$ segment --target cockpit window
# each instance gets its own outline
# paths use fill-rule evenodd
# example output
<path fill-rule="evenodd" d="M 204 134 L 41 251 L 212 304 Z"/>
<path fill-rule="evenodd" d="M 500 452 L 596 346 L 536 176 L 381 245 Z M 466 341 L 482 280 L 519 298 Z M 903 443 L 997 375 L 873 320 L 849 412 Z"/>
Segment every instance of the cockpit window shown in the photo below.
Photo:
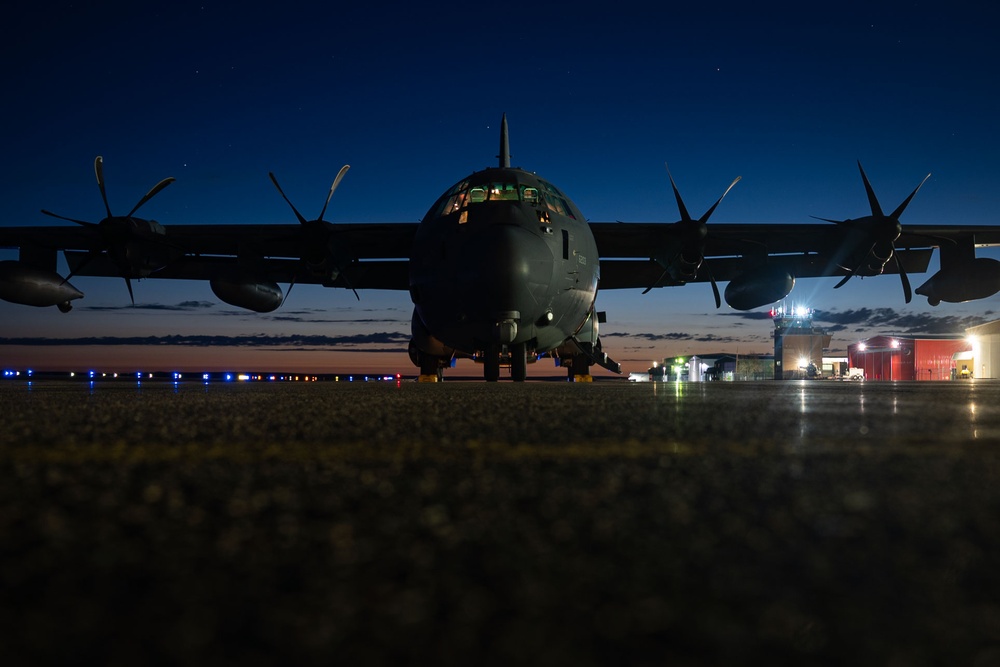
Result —
<path fill-rule="evenodd" d="M 575 218 L 570 207 L 561 192 L 553 185 L 541 179 L 537 179 L 543 190 L 543 199 L 548 209 L 554 212 L 567 217 Z"/>
<path fill-rule="evenodd" d="M 489 200 L 494 201 L 519 201 L 519 196 L 518 189 L 516 183 L 493 183 L 490 186 Z"/>
<path fill-rule="evenodd" d="M 454 187 L 440 199 L 440 206 L 436 212 L 436 217 L 441 217 L 457 211 L 465 207 L 467 198 L 469 195 L 468 188 L 469 184 L 468 181 L 462 181 Z"/>
<path fill-rule="evenodd" d="M 435 217 L 443 217 L 460 211 L 464 212 L 470 206 L 486 202 L 502 201 L 521 202 L 570 217 L 574 217 L 571 208 L 560 192 L 552 185 L 539 180 L 541 188 L 512 182 L 503 181 L 472 184 L 466 180 L 457 184 L 441 197 L 433 210 Z"/>

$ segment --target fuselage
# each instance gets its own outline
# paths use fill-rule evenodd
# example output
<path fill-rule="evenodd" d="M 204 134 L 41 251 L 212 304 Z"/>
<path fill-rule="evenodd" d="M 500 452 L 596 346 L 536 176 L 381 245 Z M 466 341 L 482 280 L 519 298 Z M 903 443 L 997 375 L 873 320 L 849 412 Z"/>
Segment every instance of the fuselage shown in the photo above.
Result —
<path fill-rule="evenodd" d="M 491 168 L 476 172 L 449 188 L 431 207 L 417 230 L 410 259 L 410 291 L 414 307 L 414 340 L 421 341 L 429 335 L 438 355 L 442 349 L 468 355 L 496 346 L 524 345 L 530 354 L 552 351 L 582 328 L 590 315 L 597 292 L 599 276 L 598 250 L 591 230 L 577 207 L 557 188 L 536 175 L 517 168 Z"/>

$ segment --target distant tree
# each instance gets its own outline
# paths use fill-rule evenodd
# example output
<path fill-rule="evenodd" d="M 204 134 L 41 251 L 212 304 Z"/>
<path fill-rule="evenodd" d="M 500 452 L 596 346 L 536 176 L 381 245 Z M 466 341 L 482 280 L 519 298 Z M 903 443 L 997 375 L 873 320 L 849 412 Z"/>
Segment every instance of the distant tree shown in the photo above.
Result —
<path fill-rule="evenodd" d="M 736 380 L 760 380 L 773 378 L 773 361 L 754 356 L 740 357 L 737 362 L 736 375 Z"/>

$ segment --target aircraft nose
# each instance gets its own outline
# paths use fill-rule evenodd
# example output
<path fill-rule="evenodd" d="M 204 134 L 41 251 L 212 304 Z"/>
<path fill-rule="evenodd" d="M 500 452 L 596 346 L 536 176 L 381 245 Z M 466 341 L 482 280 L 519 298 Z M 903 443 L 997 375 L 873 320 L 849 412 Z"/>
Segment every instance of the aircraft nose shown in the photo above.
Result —
<path fill-rule="evenodd" d="M 522 321 L 534 315 L 551 279 L 553 261 L 551 253 L 543 240 L 531 230 L 516 225 L 496 224 L 484 229 L 479 241 L 479 250 L 469 258 L 473 263 L 470 273 L 475 276 L 476 287 L 486 317 L 492 317 L 499 312 L 518 311 Z"/>

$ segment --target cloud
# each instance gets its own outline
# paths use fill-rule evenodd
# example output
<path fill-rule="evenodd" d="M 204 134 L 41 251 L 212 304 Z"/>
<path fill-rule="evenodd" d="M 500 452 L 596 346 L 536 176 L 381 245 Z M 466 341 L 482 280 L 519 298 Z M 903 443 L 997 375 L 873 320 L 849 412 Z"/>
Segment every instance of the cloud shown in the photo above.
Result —
<path fill-rule="evenodd" d="M 673 342 L 682 341 L 704 343 L 724 343 L 743 342 L 747 338 L 736 336 L 720 336 L 713 334 L 690 333 L 684 332 L 672 332 L 663 334 L 646 332 L 640 333 L 624 333 L 614 333 L 602 334 L 602 338 L 625 338 L 633 340 L 656 342 Z M 641 347 L 636 345 L 626 346 L 626 349 L 651 349 L 655 346 Z"/>
<path fill-rule="evenodd" d="M 408 345 L 410 338 L 408 334 L 389 332 L 338 336 L 310 335 L 267 335 L 261 334 L 234 336 L 178 335 L 121 337 L 37 338 L 38 337 L 0 338 L 0 345 L 41 346 L 121 346 L 126 345 L 153 346 L 212 347 L 278 347 L 296 349 L 314 348 L 327 349 L 331 347 L 355 347 L 359 345 Z"/>
<path fill-rule="evenodd" d="M 405 321 L 401 319 L 375 318 L 329 318 L 295 315 L 280 315 L 267 318 L 271 321 L 278 322 L 307 323 L 342 324 L 409 324 L 409 321 Z"/>
<path fill-rule="evenodd" d="M 99 311 L 103 312 L 125 310 L 123 311 L 138 310 L 169 311 L 185 311 L 202 310 L 213 308 L 216 304 L 212 302 L 204 301 L 185 301 L 174 304 L 141 303 L 111 306 L 92 306 L 84 305 L 80 306 L 81 310 L 95 311 Z"/>
<path fill-rule="evenodd" d="M 726 312 L 718 313 L 719 316 L 738 318 L 744 320 L 758 321 L 765 320 L 770 320 L 771 316 L 769 312 L 753 311 L 740 311 L 736 312 Z"/>
<path fill-rule="evenodd" d="M 966 328 L 987 322 L 992 311 L 985 312 L 983 316 L 972 316 L 938 315 L 930 313 L 917 313 L 891 308 L 863 308 L 840 310 L 827 310 L 817 309 L 813 311 L 813 321 L 830 333 L 849 330 L 861 333 L 867 332 L 890 331 L 902 334 L 963 334 Z M 769 320 L 772 316 L 767 312 L 740 312 L 721 314 L 728 317 L 734 317 L 746 320 Z"/>
<path fill-rule="evenodd" d="M 691 333 L 675 332 L 661 334 L 655 333 L 640 333 L 634 334 L 626 332 L 617 333 L 612 332 L 605 334 L 601 334 L 601 338 L 611 338 L 618 337 L 625 338 L 642 339 L 652 341 L 678 341 L 695 340 L 695 336 Z"/>
<path fill-rule="evenodd" d="M 898 311 L 892 308 L 861 308 L 842 311 L 815 311 L 813 318 L 815 322 L 833 324 L 827 330 L 836 331 L 845 330 L 854 325 L 854 331 L 889 330 L 899 333 L 914 334 L 963 334 L 966 328 L 987 322 L 986 318 L 979 316 L 936 315 L 931 313 L 913 313 L 906 311 Z"/>

